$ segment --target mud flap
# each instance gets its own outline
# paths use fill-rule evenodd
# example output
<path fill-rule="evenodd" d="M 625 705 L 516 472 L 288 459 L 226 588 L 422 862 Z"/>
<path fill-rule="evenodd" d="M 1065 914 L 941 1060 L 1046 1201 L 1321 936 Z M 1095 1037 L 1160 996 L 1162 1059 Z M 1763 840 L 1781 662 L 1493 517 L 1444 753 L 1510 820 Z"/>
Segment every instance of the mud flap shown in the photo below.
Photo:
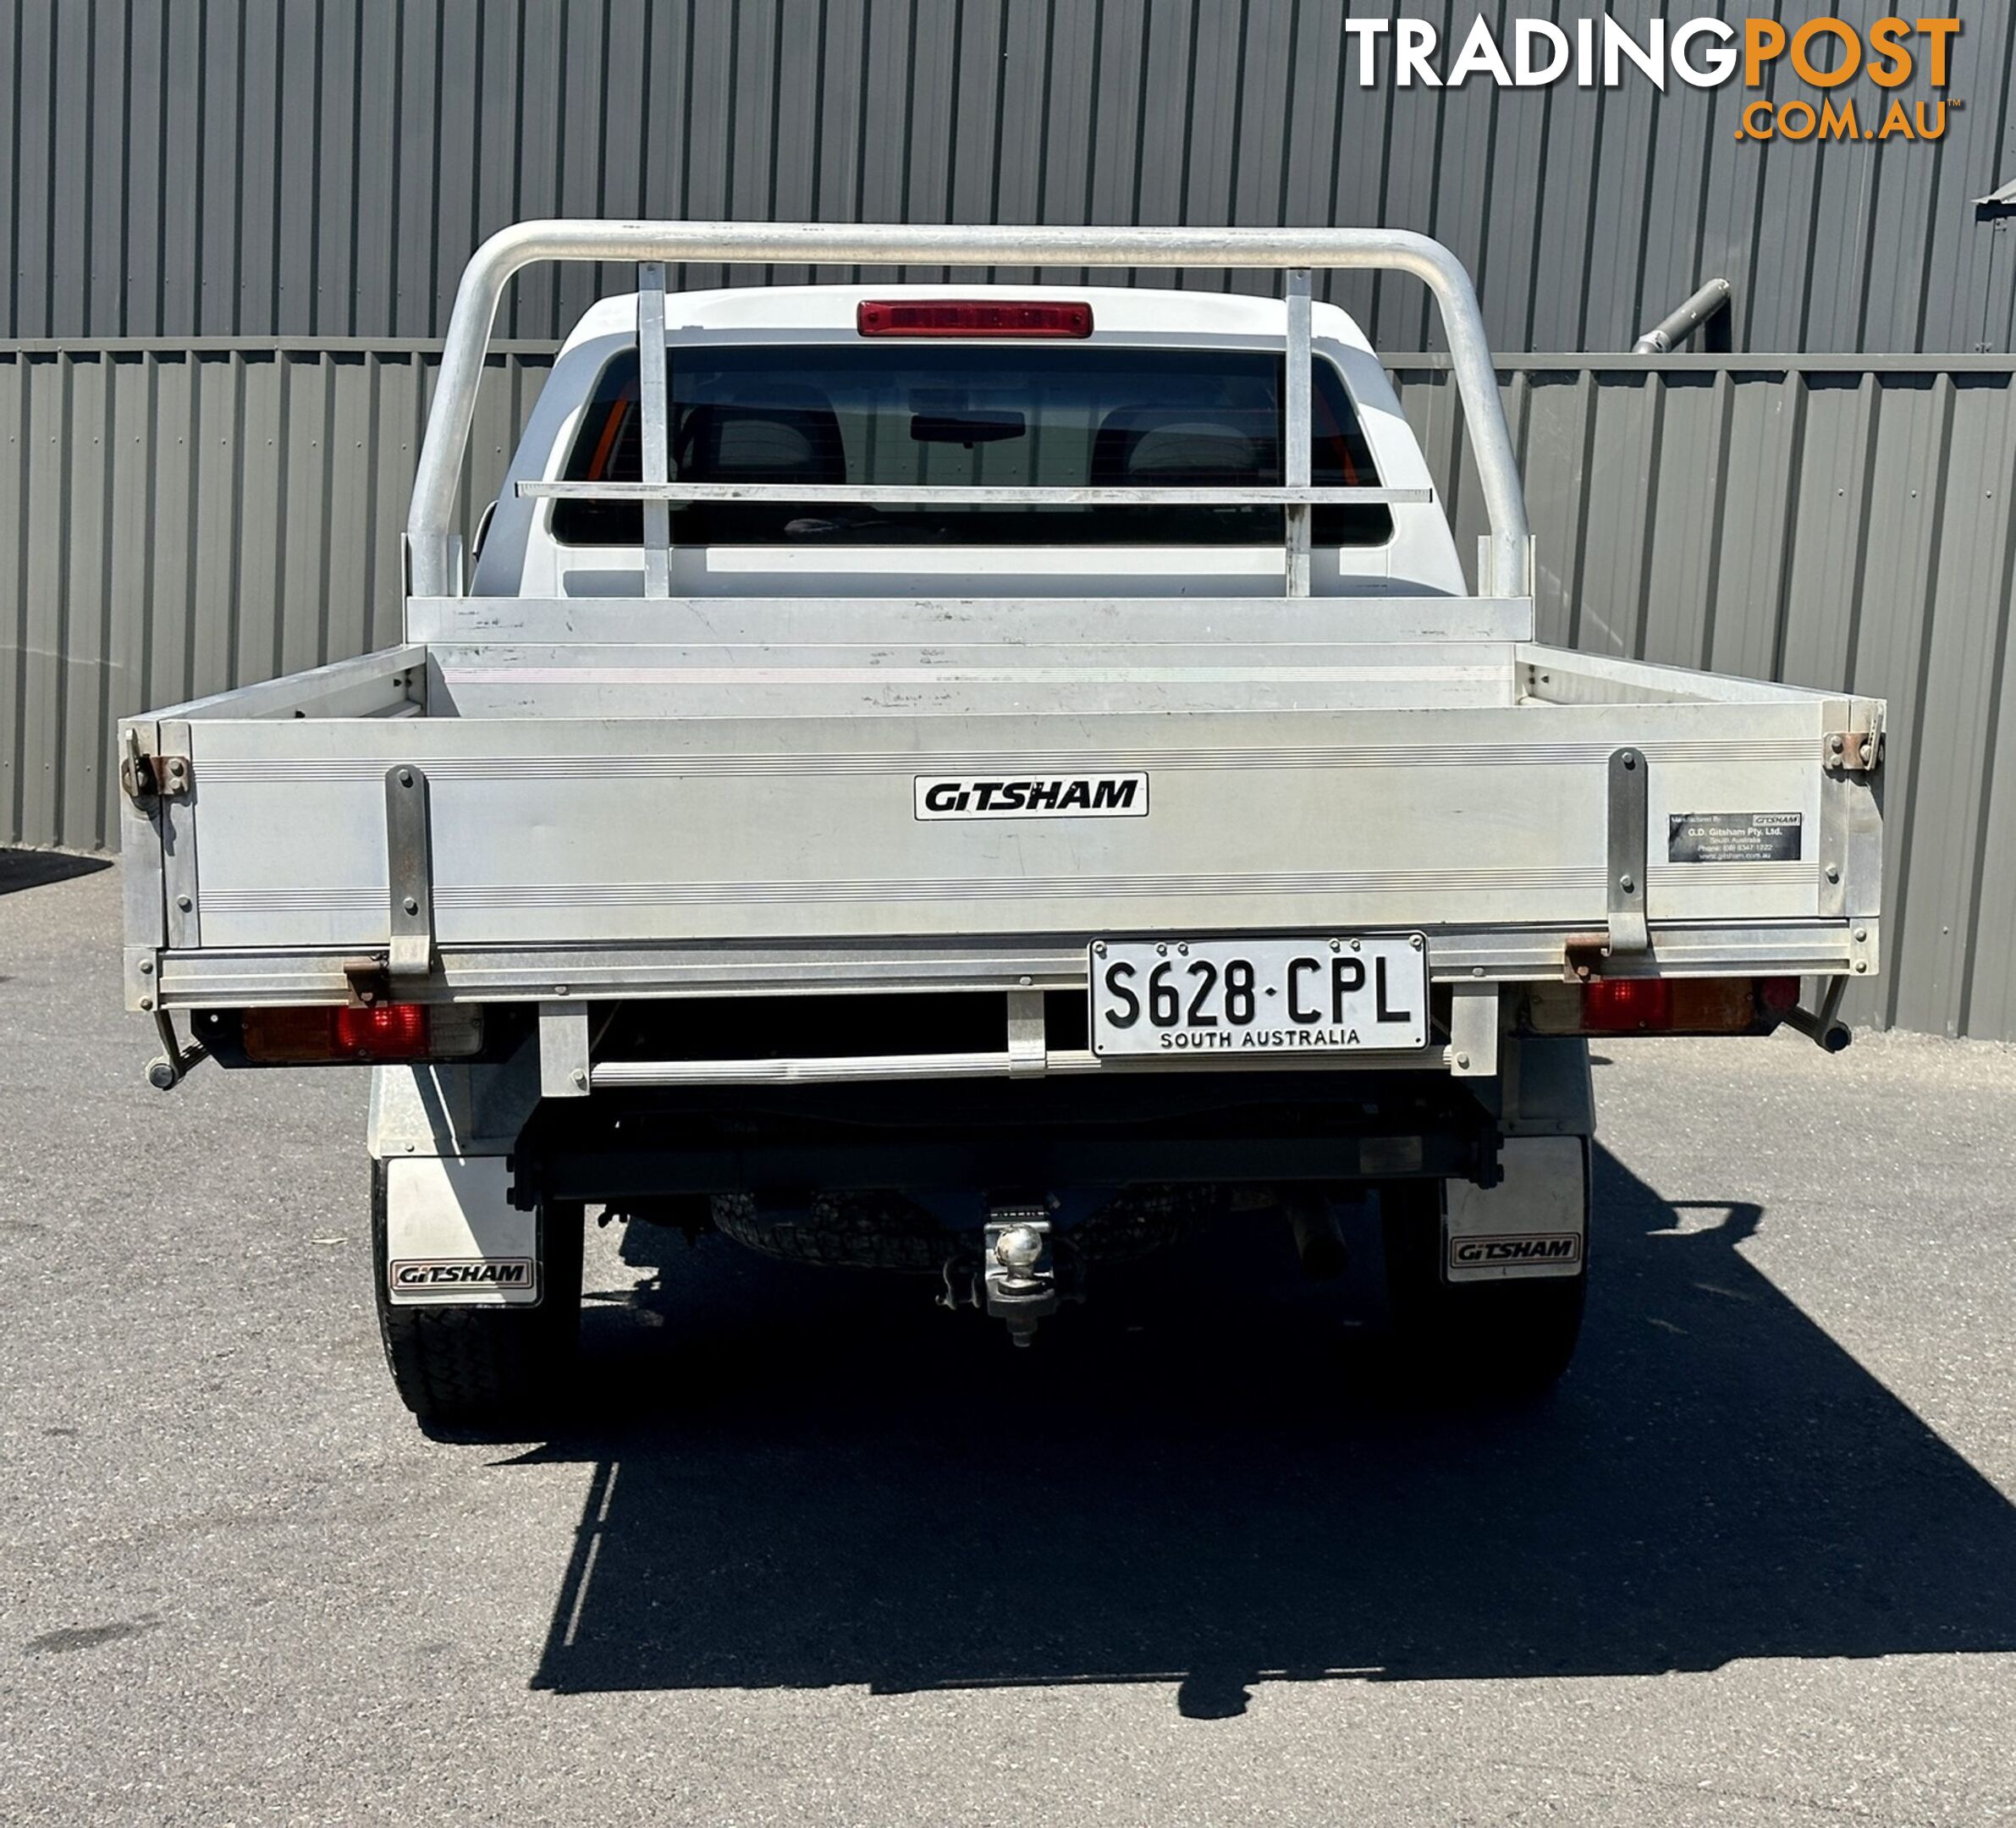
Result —
<path fill-rule="evenodd" d="M 514 1209 L 508 1198 L 508 1169 L 504 1156 L 398 1157 L 384 1162 L 387 1209 L 387 1269 L 388 1300 L 395 1306 L 528 1307 L 539 1303 L 542 1284 L 537 1213 Z"/>
<path fill-rule="evenodd" d="M 1587 1141 L 1580 1137 L 1507 1137 L 1501 1144 L 1502 1181 L 1488 1191 L 1465 1181 L 1447 1183 L 1444 1220 L 1444 1273 L 1451 1284 L 1578 1276 L 1585 1268 L 1588 1210 Z"/>

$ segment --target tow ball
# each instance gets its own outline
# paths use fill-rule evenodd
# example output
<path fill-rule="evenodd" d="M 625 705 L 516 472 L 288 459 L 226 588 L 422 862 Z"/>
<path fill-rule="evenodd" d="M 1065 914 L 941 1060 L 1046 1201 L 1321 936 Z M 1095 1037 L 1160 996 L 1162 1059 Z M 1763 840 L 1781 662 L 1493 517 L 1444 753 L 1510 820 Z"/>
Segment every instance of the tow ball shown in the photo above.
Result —
<path fill-rule="evenodd" d="M 1004 1321 L 1016 1346 L 1028 1346 L 1040 1320 L 1056 1311 L 1061 1300 L 1047 1205 L 1033 1203 L 989 1207 L 983 1224 L 978 1276 L 972 1275 L 972 1258 L 948 1259 L 944 1268 L 945 1286 L 938 1304 L 951 1309 L 972 1305 Z"/>
<path fill-rule="evenodd" d="M 1085 1294 L 1069 1275 L 1060 1282 L 1049 1218 L 1054 1201 L 1020 1201 L 989 1206 L 980 1230 L 980 1259 L 975 1262 L 972 1245 L 945 1259 L 945 1287 L 937 1299 L 941 1308 L 982 1308 L 1008 1325 L 1008 1337 L 1023 1347 L 1036 1336 L 1036 1322 L 1057 1311 L 1064 1300 L 1085 1300 Z"/>
<path fill-rule="evenodd" d="M 1020 1348 L 1029 1346 L 1040 1319 L 1057 1311 L 1060 1298 L 1050 1237 L 1051 1225 L 1044 1209 L 998 1209 L 989 1213 L 983 1231 L 983 1283 L 986 1312 L 1005 1321 L 1012 1343 Z"/>

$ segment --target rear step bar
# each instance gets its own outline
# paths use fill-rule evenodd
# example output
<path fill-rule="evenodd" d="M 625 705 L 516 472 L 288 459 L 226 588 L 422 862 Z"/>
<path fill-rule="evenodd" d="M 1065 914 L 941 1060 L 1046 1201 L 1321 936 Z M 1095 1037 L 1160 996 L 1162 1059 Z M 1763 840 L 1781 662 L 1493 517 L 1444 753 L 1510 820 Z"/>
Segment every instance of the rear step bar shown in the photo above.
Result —
<path fill-rule="evenodd" d="M 759 1059 L 598 1062 L 588 1068 L 590 1086 L 596 1090 L 707 1086 L 744 1086 L 978 1077 L 1009 1077 L 1140 1070 L 1167 1071 L 1167 1064 L 1155 1058 L 1104 1060 L 1087 1049 L 1071 1049 L 1044 1054 L 1033 1065 L 1005 1052 Z M 1449 1049 L 1439 1045 L 1419 1050 L 1292 1056 L 1294 1070 L 1349 1069 L 1441 1070 L 1450 1065 Z M 1213 1071 L 1270 1070 L 1279 1073 L 1288 1056 L 1268 1053 L 1248 1061 L 1211 1060 Z"/>

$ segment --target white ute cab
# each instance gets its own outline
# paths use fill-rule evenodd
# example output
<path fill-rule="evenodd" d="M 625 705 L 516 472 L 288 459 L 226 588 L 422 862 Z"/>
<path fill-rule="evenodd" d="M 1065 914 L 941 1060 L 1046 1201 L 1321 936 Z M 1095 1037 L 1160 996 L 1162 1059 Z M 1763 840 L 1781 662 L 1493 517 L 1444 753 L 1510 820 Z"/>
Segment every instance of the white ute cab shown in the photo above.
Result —
<path fill-rule="evenodd" d="M 984 302 L 987 289 L 914 286 L 751 288 L 669 295 L 666 339 L 686 447 L 673 454 L 681 474 L 700 460 L 718 479 L 837 484 L 1022 483 L 1077 487 L 1278 482 L 1281 306 L 1276 300 L 1146 289 L 994 288 L 998 303 L 1082 315 L 1086 334 L 983 338 L 863 333 L 864 305 Z M 1281 596 L 1281 511 L 1227 507 L 1100 514 L 1088 507 L 968 509 L 951 519 L 926 499 L 896 511 L 807 514 L 805 504 L 784 504 L 672 540 L 670 587 L 682 595 Z M 642 595 L 644 569 L 635 507 L 560 515 L 554 502 L 516 494 L 520 482 L 590 478 L 599 450 L 611 478 L 637 479 L 637 299 L 615 296 L 591 307 L 564 346 L 521 443 L 475 571 L 475 595 Z M 1447 520 L 1432 499 L 1432 479 L 1382 366 L 1355 323 L 1335 306 L 1311 306 L 1314 481 L 1381 481 L 1423 498 L 1356 512 L 1355 537 L 1312 548 L 1310 588 L 1315 594 L 1462 596 L 1466 587 Z M 599 445 L 614 413 L 620 442 Z"/>
<path fill-rule="evenodd" d="M 1879 961 L 1881 702 L 1571 652 L 1534 641 L 1534 543 L 1473 289 L 1445 249 L 1403 232 L 527 223 L 479 249 L 458 292 L 408 520 L 405 641 L 394 649 L 122 722 L 127 1001 L 157 1023 L 164 1088 L 207 1056 L 234 1068 L 370 1062 L 375 1299 L 398 1391 L 425 1424 L 531 1430 L 571 1392 L 585 1215 L 712 1231 L 771 1256 L 914 1274 L 920 1296 L 994 1315 L 1017 1344 L 1145 1252 L 1204 1230 L 1218 1250 L 1286 1226 L 1310 1275 L 1338 1274 L 1347 1209 L 1377 1215 L 1394 1350 L 1453 1396 L 1539 1390 L 1570 1361 L 1589 1268 L 1590 1034 L 1804 1032 L 1838 1048 L 1840 988 Z M 498 299 L 513 273 L 550 259 L 636 262 L 639 290 L 591 308 L 559 354 L 471 552 L 456 530 L 459 485 Z M 1311 301 L 1311 272 L 1355 267 L 1417 276 L 1439 304 L 1490 531 L 1463 555 L 1375 352 L 1344 312 Z M 666 292 L 667 262 L 873 267 L 1251 268 L 1281 274 L 1279 299 L 1150 288 L 866 284 Z"/>

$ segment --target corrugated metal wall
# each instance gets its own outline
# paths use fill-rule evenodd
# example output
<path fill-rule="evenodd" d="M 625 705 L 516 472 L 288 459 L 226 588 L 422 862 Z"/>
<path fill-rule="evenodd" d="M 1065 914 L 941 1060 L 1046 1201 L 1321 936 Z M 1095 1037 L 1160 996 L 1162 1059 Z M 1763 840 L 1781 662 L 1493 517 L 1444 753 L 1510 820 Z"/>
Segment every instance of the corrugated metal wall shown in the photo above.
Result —
<path fill-rule="evenodd" d="M 1762 145 L 1734 138 L 1741 93 L 1630 81 L 1616 90 L 1358 87 L 1342 21 L 1389 11 L 1369 0 L 0 0 L 0 204 L 8 259 L 0 338 L 236 335 L 425 339 L 440 334 L 460 263 L 481 237 L 512 219 L 548 214 L 848 220 L 1388 223 L 1435 233 L 1472 265 L 1500 349 L 1619 349 L 1711 274 L 1733 281 L 1738 350 L 2008 351 L 2016 305 L 2016 229 L 1977 219 L 1970 201 L 2016 174 L 2011 95 L 2016 14 L 2007 0 L 1970 6 L 1954 51 L 1948 129 L 1936 144 Z M 507 313 L 510 335 L 561 334 L 598 284 L 585 271 L 528 281 Z M 1351 283 L 1337 294 L 1392 349 L 1435 348 L 1417 291 Z M 1586 0 L 1490 0 L 1488 16 L 1586 17 Z M 1414 0 L 1453 52 L 1475 0 Z M 1786 0 L 1704 0 L 1723 17 L 1807 12 Z M 1831 11 L 1865 25 L 1888 10 L 1875 0 L 1834 0 Z M 1847 89 L 1866 113 L 1885 94 L 1859 76 Z M 1634 30 L 1661 5 L 1617 5 Z"/>
<path fill-rule="evenodd" d="M 1932 1032 L 2016 1036 L 2016 759 L 1999 735 L 2010 667 L 2005 614 L 2016 562 L 2016 362 L 1899 362 L 1874 372 L 1804 361 L 1591 365 L 1544 355 L 1507 363 L 1506 394 L 1540 541 L 1544 636 L 1600 651 L 1887 695 L 1893 719 L 1887 773 L 1893 874 L 1887 939 L 1895 968 L 1859 1013 Z M 0 493 L 0 553 L 14 554 L 16 615 L 0 625 L 0 813 L 18 840 L 92 847 L 114 832 L 112 724 L 116 716 L 384 645 L 398 636 L 398 539 L 432 369 L 431 351 L 358 346 L 0 350 L 0 427 L 18 483 Z M 487 499 L 546 367 L 544 350 L 512 349 L 494 360 L 474 440 L 471 501 Z M 1429 445 L 1466 540 L 1481 527 L 1474 483 L 1452 471 L 1458 432 L 1446 371 L 1425 358 L 1398 369 L 1404 400 Z"/>

